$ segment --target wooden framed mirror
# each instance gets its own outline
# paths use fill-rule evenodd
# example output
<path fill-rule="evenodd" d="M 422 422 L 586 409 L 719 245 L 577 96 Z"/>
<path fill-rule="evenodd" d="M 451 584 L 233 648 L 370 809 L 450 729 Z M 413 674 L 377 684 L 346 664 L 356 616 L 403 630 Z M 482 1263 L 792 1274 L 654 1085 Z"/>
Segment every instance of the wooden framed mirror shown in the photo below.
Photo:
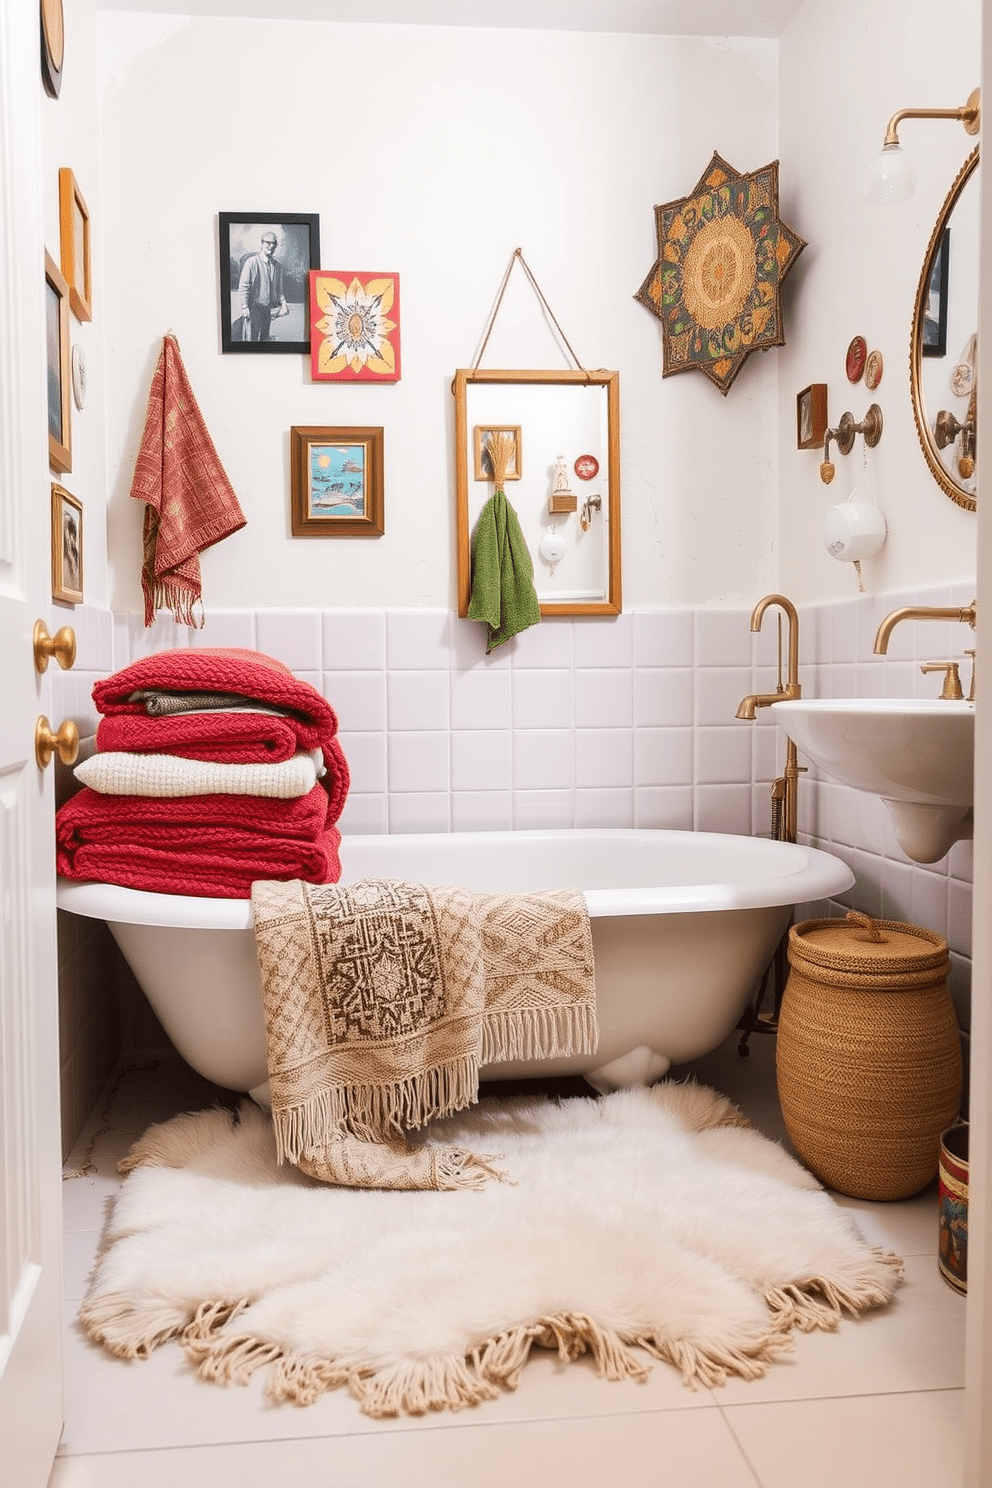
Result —
<path fill-rule="evenodd" d="M 515 457 L 505 493 L 515 511 L 534 564 L 534 580 L 542 615 L 615 615 L 621 612 L 619 409 L 619 374 L 615 371 L 478 370 L 457 370 L 452 387 L 456 406 L 457 587 L 459 616 L 466 617 L 471 595 L 471 536 L 482 508 L 493 493 L 492 473 L 483 456 L 488 430 L 511 431 L 515 440 Z"/>
<path fill-rule="evenodd" d="M 977 510 L 977 343 L 979 255 L 979 147 L 975 147 L 961 168 L 942 207 L 928 245 L 917 290 L 910 350 L 911 396 L 917 432 L 925 460 L 940 488 L 957 504 L 971 511 Z"/>

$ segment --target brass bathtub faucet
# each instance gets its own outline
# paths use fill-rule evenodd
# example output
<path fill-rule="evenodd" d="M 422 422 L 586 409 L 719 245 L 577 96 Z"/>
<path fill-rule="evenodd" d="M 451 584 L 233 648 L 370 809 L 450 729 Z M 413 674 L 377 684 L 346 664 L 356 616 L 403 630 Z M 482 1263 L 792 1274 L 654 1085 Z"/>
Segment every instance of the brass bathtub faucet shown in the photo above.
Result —
<path fill-rule="evenodd" d="M 778 702 L 801 699 L 801 686 L 799 680 L 799 618 L 794 604 L 783 595 L 772 593 L 760 599 L 752 611 L 750 626 L 752 632 L 760 631 L 765 612 L 774 605 L 785 614 L 788 624 L 786 677 L 783 681 L 782 670 L 781 637 L 779 643 L 777 687 L 775 693 L 747 695 L 739 704 L 736 714 L 737 719 L 754 720 L 758 708 L 769 707 Z M 795 743 L 788 737 L 784 776 L 773 784 L 773 817 L 780 819 L 780 831 L 772 833 L 783 841 L 796 842 L 798 829 L 797 788 L 798 775 L 805 772 L 798 764 Z"/>

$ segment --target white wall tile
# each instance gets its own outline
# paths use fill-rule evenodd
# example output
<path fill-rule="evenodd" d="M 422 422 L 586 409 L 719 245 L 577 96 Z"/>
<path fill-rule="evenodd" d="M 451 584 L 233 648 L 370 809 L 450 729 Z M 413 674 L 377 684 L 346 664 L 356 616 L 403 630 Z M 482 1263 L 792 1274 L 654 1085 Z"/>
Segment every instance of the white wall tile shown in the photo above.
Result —
<path fill-rule="evenodd" d="M 508 667 L 496 669 L 479 668 L 465 671 L 453 671 L 450 676 L 450 719 L 452 730 L 471 729 L 509 728 L 512 720 L 511 701 L 511 673 Z"/>
<path fill-rule="evenodd" d="M 254 611 L 229 611 L 207 612 L 203 628 L 192 632 L 190 638 L 192 647 L 259 649 L 256 639 L 256 617 Z"/>
<path fill-rule="evenodd" d="M 513 643 L 505 643 L 499 646 L 491 653 L 487 653 L 488 627 L 480 622 L 453 615 L 450 630 L 451 643 L 450 652 L 450 664 L 453 671 L 465 671 L 477 668 L 489 670 L 504 670 L 510 667 Z"/>
<path fill-rule="evenodd" d="M 599 789 L 605 787 L 631 787 L 633 783 L 633 745 L 631 732 L 627 730 L 603 729 L 578 730 L 575 735 L 575 784 L 580 789 Z"/>
<path fill-rule="evenodd" d="M 580 791 L 576 797 L 575 825 L 579 828 L 632 827 L 634 823 L 634 793 L 632 789 L 593 789 Z"/>
<path fill-rule="evenodd" d="M 494 731 L 459 731 L 451 736 L 451 789 L 456 792 L 509 791 L 511 786 L 511 735 L 509 730 Z"/>
<path fill-rule="evenodd" d="M 750 671 L 745 672 L 740 669 L 709 667 L 695 672 L 695 724 L 700 725 L 733 724 L 740 700 L 751 691 L 751 678 Z M 748 726 L 740 722 L 739 727 L 743 730 Z"/>
<path fill-rule="evenodd" d="M 384 793 L 358 793 L 351 791 L 348 796 L 338 824 L 339 828 L 343 835 L 382 834 L 388 830 L 387 798 Z"/>
<path fill-rule="evenodd" d="M 578 667 L 622 668 L 632 666 L 634 626 L 632 614 L 622 614 L 612 618 L 591 617 L 574 621 L 573 629 L 574 664 Z"/>
<path fill-rule="evenodd" d="M 750 783 L 752 776 L 752 739 L 747 732 L 731 728 L 708 727 L 695 730 L 696 780 L 699 784 Z"/>
<path fill-rule="evenodd" d="M 574 720 L 575 675 L 571 670 L 555 669 L 514 669 L 512 676 L 512 716 L 514 729 L 570 729 Z"/>
<path fill-rule="evenodd" d="M 390 794 L 388 800 L 388 829 L 390 833 L 446 832 L 451 829 L 450 798 L 447 793 L 410 792 L 410 793 Z"/>
<path fill-rule="evenodd" d="M 492 831 L 509 830 L 513 827 L 512 812 L 512 796 L 509 791 L 491 790 L 476 791 L 454 791 L 451 800 L 451 826 L 453 831 Z"/>
<path fill-rule="evenodd" d="M 431 729 L 436 731 L 447 730 L 449 725 L 449 679 L 447 671 L 390 670 L 386 677 L 386 703 L 388 728 L 392 731 Z"/>
<path fill-rule="evenodd" d="M 750 613 L 736 610 L 699 610 L 696 615 L 695 634 L 695 664 L 701 667 L 750 667 L 752 660 L 752 634 L 750 630 Z"/>
<path fill-rule="evenodd" d="M 440 792 L 449 790 L 449 737 L 447 733 L 436 731 L 390 732 L 387 738 L 387 760 L 390 797 L 397 792 Z"/>
<path fill-rule="evenodd" d="M 571 621 L 564 617 L 544 617 L 540 624 L 525 631 L 508 644 L 514 649 L 510 652 L 513 668 L 533 667 L 545 669 L 554 668 L 571 668 L 573 664 L 573 627 Z"/>
<path fill-rule="evenodd" d="M 943 874 L 927 871 L 919 866 L 912 870 L 912 885 L 911 914 L 913 923 L 933 931 L 946 939 L 948 934 L 948 878 Z"/>
<path fill-rule="evenodd" d="M 385 793 L 387 786 L 386 743 L 384 734 L 376 732 L 370 733 L 345 731 L 339 732 L 339 741 L 348 764 L 351 778 L 351 789 L 358 793 Z"/>
<path fill-rule="evenodd" d="M 694 771 L 693 729 L 689 728 L 679 729 L 655 729 L 640 728 L 634 732 L 634 780 L 637 787 L 654 786 L 692 786 Z"/>
<path fill-rule="evenodd" d="M 390 670 L 404 668 L 419 670 L 439 669 L 447 670 L 450 663 L 450 646 L 451 630 L 454 620 L 448 611 L 429 611 L 397 610 L 386 613 L 386 663 Z"/>
<path fill-rule="evenodd" d="M 576 669 L 574 674 L 575 696 L 575 723 L 577 728 L 630 727 L 633 719 L 633 701 L 632 672 L 628 669 L 620 667 L 594 670 Z"/>
<path fill-rule="evenodd" d="M 970 958 L 972 952 L 973 898 L 973 891 L 971 883 L 964 883 L 954 878 L 949 878 L 947 885 L 947 936 L 951 950 Z"/>
<path fill-rule="evenodd" d="M 322 616 L 322 644 L 324 669 L 334 672 L 354 669 L 367 671 L 382 670 L 385 666 L 385 615 L 378 611 L 364 611 L 328 610 Z"/>
<path fill-rule="evenodd" d="M 302 671 L 319 672 L 322 664 L 321 615 L 316 611 L 299 610 L 295 611 L 266 610 L 257 612 L 255 624 L 258 650 L 279 660 L 297 675 Z"/>
<path fill-rule="evenodd" d="M 380 670 L 367 672 L 357 671 L 324 672 L 322 676 L 321 691 L 338 718 L 340 730 L 350 732 L 370 732 L 383 730 L 386 726 L 386 693 L 384 673 Z"/>
<path fill-rule="evenodd" d="M 665 787 L 639 786 L 634 790 L 634 825 L 639 828 L 652 828 L 688 831 L 693 830 L 693 812 L 694 792 L 691 786 Z"/>
<path fill-rule="evenodd" d="M 858 649 L 857 602 L 842 602 L 831 607 L 829 632 L 830 638 L 829 662 L 834 665 L 855 663 L 859 658 Z"/>
<path fill-rule="evenodd" d="M 751 786 L 729 784 L 725 785 L 698 785 L 695 790 L 695 830 L 746 835 L 751 834 Z"/>
<path fill-rule="evenodd" d="M 575 796 L 571 790 L 515 789 L 513 793 L 513 827 L 517 830 L 540 829 L 555 830 L 572 828 L 575 824 Z"/>
<path fill-rule="evenodd" d="M 676 668 L 668 669 L 635 667 L 633 674 L 633 716 L 636 727 L 658 727 L 691 726 L 693 722 L 694 702 L 694 672 L 689 668 Z"/>
<path fill-rule="evenodd" d="M 553 791 L 570 790 L 574 781 L 573 734 L 566 730 L 514 730 L 512 741 L 513 757 L 512 763 L 514 791 Z"/>
<path fill-rule="evenodd" d="M 635 612 L 633 616 L 633 663 L 636 668 L 691 668 L 694 663 L 694 612 L 690 610 L 674 610 L 663 612 Z"/>

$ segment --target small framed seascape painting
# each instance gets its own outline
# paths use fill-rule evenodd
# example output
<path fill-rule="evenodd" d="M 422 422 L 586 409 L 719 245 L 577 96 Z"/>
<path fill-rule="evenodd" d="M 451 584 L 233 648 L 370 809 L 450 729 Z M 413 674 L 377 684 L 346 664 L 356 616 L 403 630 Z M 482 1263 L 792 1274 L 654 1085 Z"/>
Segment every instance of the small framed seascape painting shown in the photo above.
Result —
<path fill-rule="evenodd" d="M 292 427 L 290 433 L 291 485 L 291 535 L 301 537 L 378 537 L 384 535 L 383 434 L 382 427 Z"/>
<path fill-rule="evenodd" d="M 75 604 L 83 602 L 83 515 L 81 502 L 61 485 L 53 482 L 51 488 L 51 527 L 52 595 L 54 600 Z"/>
<path fill-rule="evenodd" d="M 219 212 L 219 252 L 222 349 L 224 353 L 308 353 L 310 349 L 308 286 L 310 271 L 319 264 L 319 218 L 316 214 L 284 213 Z"/>

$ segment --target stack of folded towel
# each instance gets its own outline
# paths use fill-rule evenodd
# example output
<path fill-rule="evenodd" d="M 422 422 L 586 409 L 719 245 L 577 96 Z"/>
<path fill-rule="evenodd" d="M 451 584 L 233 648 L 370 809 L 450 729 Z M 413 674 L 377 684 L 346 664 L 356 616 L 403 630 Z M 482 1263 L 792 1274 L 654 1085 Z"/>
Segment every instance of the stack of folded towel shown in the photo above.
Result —
<path fill-rule="evenodd" d="M 249 649 L 193 649 L 163 652 L 141 659 L 94 686 L 92 696 L 101 718 L 96 735 L 97 752 L 74 770 L 83 788 L 61 807 L 56 818 L 57 869 L 63 876 L 173 894 L 249 898 L 253 881 L 300 879 L 315 883 L 336 882 L 340 876 L 338 821 L 349 789 L 348 767 L 337 736 L 337 720 L 326 699 L 273 658 Z"/>

